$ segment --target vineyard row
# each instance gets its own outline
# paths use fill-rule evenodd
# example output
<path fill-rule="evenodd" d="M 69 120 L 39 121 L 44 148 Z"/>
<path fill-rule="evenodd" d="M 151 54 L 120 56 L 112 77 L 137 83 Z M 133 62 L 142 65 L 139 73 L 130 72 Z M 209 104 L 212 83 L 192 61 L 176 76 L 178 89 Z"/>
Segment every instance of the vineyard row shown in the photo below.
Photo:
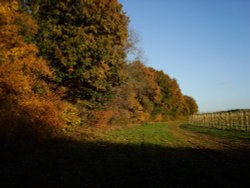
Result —
<path fill-rule="evenodd" d="M 228 129 L 229 130 L 235 130 L 250 131 L 250 111 L 248 110 L 242 110 L 238 111 L 221 112 L 213 113 L 209 113 L 197 114 L 190 116 L 189 121 L 189 123 L 194 125 L 212 128 L 224 129 L 224 130 Z"/>

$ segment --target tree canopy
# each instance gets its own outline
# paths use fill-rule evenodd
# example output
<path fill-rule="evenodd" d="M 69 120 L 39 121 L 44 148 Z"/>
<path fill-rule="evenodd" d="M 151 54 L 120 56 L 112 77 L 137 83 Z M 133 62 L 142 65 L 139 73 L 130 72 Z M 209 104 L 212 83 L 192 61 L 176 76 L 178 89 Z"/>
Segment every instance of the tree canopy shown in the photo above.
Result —
<path fill-rule="evenodd" d="M 11 134 L 16 130 L 28 130 L 25 132 L 42 133 L 55 127 L 63 126 L 121 124 L 138 123 L 150 121 L 163 121 L 175 118 L 187 116 L 198 112 L 198 106 L 192 97 L 183 95 L 177 81 L 165 73 L 146 66 L 138 59 L 132 62 L 127 60 L 127 52 L 133 50 L 133 36 L 129 36 L 128 27 L 129 19 L 123 11 L 122 6 L 117 0 L 11 0 L 1 0 L 0 5 L 0 116 L 0 129 Z M 20 129 L 20 125 L 26 128 Z"/>
<path fill-rule="evenodd" d="M 48 60 L 49 64 L 55 72 L 56 76 L 55 80 L 58 84 L 68 88 L 68 98 L 73 99 L 78 98 L 100 103 L 104 97 L 112 91 L 112 88 L 121 84 L 124 79 L 125 51 L 128 35 L 128 18 L 122 10 L 122 7 L 117 0 L 96 0 L 92 1 L 80 0 L 53 0 L 35 1 L 29 0 L 24 4 L 38 22 L 39 28 L 35 40 L 40 49 L 40 55 Z"/>

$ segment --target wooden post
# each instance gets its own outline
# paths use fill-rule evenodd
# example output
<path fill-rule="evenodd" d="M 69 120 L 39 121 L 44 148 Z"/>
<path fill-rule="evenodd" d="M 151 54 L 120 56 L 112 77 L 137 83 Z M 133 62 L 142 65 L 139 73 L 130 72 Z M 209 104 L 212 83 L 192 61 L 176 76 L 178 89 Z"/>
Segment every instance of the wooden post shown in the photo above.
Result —
<path fill-rule="evenodd" d="M 245 117 L 246 121 L 245 119 L 246 123 L 245 122 L 246 125 L 246 130 L 249 131 L 250 131 L 250 127 L 249 116 L 249 112 L 245 112 Z"/>
<path fill-rule="evenodd" d="M 240 122 L 241 130 L 244 130 L 245 132 L 244 118 L 244 113 L 242 110 L 240 113 Z"/>
<path fill-rule="evenodd" d="M 230 129 L 230 113 L 228 113 L 230 112 L 226 113 L 226 129 Z"/>

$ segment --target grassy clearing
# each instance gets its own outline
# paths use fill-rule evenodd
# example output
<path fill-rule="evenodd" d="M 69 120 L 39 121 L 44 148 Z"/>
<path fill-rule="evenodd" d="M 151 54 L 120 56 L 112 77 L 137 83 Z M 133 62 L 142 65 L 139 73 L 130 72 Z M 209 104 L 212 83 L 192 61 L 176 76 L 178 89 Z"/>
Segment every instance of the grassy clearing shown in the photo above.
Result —
<path fill-rule="evenodd" d="M 211 128 L 202 127 L 188 124 L 183 124 L 185 125 L 181 125 L 181 128 L 195 132 L 209 135 L 213 136 L 226 138 L 229 139 L 242 139 L 246 141 L 250 142 L 250 133 L 248 132 L 239 131 L 231 130 L 223 130 L 219 129 Z"/>
<path fill-rule="evenodd" d="M 164 146 L 168 146 L 172 143 L 176 141 L 176 138 L 172 135 L 167 132 L 167 127 L 166 123 L 157 123 L 153 124 L 149 124 L 137 125 L 133 127 L 128 128 L 124 128 L 112 130 L 104 131 L 102 133 L 96 134 L 95 140 L 98 141 L 113 143 L 125 144 L 138 145 L 145 144 L 152 145 L 156 145 L 164 147 Z"/>

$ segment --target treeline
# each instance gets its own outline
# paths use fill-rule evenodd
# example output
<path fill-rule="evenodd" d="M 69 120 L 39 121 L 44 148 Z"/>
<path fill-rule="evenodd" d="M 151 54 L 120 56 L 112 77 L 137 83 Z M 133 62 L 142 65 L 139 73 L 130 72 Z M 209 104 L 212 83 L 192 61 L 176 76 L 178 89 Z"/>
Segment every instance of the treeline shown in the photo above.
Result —
<path fill-rule="evenodd" d="M 128 31 L 129 19 L 123 11 L 122 5 L 116 0 L 1 0 L 0 6 L 0 115 L 1 137 L 33 135 L 35 137 L 45 137 L 56 132 L 61 126 L 100 125 L 138 123 L 149 121 L 163 121 L 192 114 L 199 110 L 195 101 L 192 97 L 183 95 L 176 80 L 171 78 L 163 72 L 147 67 L 139 60 L 132 62 L 126 62 L 127 52 L 133 48 Z"/>

